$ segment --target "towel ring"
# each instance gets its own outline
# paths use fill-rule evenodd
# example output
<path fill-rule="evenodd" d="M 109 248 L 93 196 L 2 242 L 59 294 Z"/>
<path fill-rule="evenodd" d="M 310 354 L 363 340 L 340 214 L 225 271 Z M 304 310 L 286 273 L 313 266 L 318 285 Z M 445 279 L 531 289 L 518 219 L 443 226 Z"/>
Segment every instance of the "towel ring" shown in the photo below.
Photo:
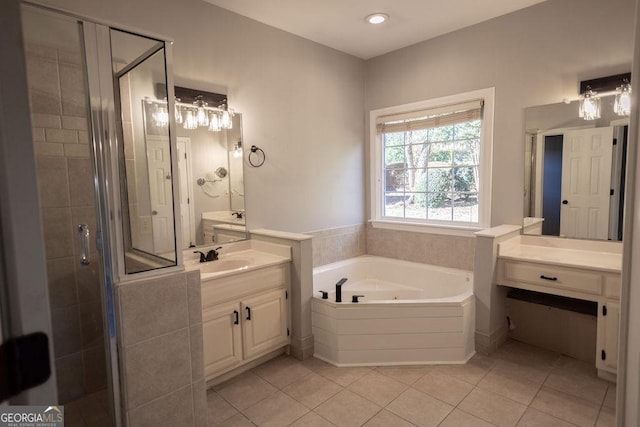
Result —
<path fill-rule="evenodd" d="M 253 144 L 250 149 L 250 154 L 249 152 L 248 160 L 249 164 L 253 167 L 259 167 L 263 165 L 266 159 L 266 155 L 263 150 Z M 253 157 L 251 156 L 255 156 L 255 160 Z"/>

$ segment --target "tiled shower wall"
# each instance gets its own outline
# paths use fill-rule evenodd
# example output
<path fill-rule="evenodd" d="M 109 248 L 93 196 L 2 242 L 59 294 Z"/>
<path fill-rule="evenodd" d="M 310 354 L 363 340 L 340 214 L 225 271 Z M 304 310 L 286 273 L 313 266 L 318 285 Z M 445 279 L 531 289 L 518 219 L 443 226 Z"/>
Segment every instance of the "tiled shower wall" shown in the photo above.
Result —
<path fill-rule="evenodd" d="M 92 168 L 90 163 L 85 99 L 85 87 L 79 53 L 35 45 L 27 45 L 26 54 L 32 120 L 47 268 L 59 402 L 65 403 L 106 387 L 106 366 L 103 334 L 98 259 L 95 244 L 91 245 L 91 263 L 85 266 L 79 263 L 80 255 L 76 228 L 78 223 L 87 223 L 94 234 L 96 227 Z"/>
<path fill-rule="evenodd" d="M 475 244 L 475 237 L 469 237 L 440 235 L 383 229 L 364 224 L 309 233 L 313 238 L 313 266 L 315 267 L 361 255 L 366 254 L 466 270 L 472 271 L 474 266 Z"/>

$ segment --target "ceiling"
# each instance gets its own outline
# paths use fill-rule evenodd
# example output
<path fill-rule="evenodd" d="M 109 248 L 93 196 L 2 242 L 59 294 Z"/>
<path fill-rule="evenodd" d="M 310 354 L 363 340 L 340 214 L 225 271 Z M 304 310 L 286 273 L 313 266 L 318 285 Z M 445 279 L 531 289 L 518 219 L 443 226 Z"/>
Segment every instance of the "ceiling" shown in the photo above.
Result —
<path fill-rule="evenodd" d="M 539 3 L 545 0 L 361 0 L 204 0 L 210 3 L 269 25 L 350 54 L 363 59 L 367 59 L 484 21 Z M 379 25 L 372 25 L 365 22 L 365 16 L 376 12 L 383 12 L 391 17 L 387 22 Z"/>

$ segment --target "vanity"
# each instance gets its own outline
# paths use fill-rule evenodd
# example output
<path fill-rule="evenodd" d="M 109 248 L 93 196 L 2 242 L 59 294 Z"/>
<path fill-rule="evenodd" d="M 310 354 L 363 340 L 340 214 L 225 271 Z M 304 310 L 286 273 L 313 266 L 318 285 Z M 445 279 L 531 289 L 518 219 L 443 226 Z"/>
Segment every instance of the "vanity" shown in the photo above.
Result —
<path fill-rule="evenodd" d="M 593 302 L 597 304 L 596 366 L 599 376 L 606 379 L 615 380 L 617 369 L 617 358 L 622 258 L 622 244 L 618 242 L 609 242 L 585 241 L 521 235 L 498 244 L 497 278 L 496 283 L 503 286 Z"/>
<path fill-rule="evenodd" d="M 290 275 L 291 247 L 252 240 L 228 244 L 221 249 L 218 260 L 200 263 L 198 256 L 190 251 L 185 251 L 185 268 L 190 269 L 199 269 L 201 274 L 201 294 L 203 325 L 203 341 L 205 377 L 208 383 L 218 383 L 243 370 L 252 368 L 255 364 L 285 351 L 290 343 Z M 205 253 L 210 248 L 202 248 Z"/>

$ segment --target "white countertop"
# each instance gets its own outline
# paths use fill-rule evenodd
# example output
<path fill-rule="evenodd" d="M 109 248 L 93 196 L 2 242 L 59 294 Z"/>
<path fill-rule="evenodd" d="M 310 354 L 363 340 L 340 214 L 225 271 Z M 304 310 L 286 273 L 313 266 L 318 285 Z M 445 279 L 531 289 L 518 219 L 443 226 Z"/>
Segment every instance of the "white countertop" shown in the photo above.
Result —
<path fill-rule="evenodd" d="M 228 224 L 245 225 L 245 213 L 243 212 L 243 216 L 239 220 L 235 215 L 231 214 L 235 211 L 212 211 L 208 212 L 202 212 L 202 220 L 208 220 L 220 222 Z"/>
<path fill-rule="evenodd" d="M 540 244 L 536 244 L 535 240 L 519 237 L 500 244 L 498 254 L 498 258 L 549 264 L 566 267 L 580 268 L 615 273 L 620 273 L 622 269 L 622 255 L 617 246 L 613 246 L 610 242 L 603 242 L 600 248 L 592 242 L 583 244 L 586 249 L 581 249 L 573 242 L 567 247 L 563 247 L 561 240 L 556 240 L 554 246 L 547 245 L 544 239 L 540 239 Z"/>

